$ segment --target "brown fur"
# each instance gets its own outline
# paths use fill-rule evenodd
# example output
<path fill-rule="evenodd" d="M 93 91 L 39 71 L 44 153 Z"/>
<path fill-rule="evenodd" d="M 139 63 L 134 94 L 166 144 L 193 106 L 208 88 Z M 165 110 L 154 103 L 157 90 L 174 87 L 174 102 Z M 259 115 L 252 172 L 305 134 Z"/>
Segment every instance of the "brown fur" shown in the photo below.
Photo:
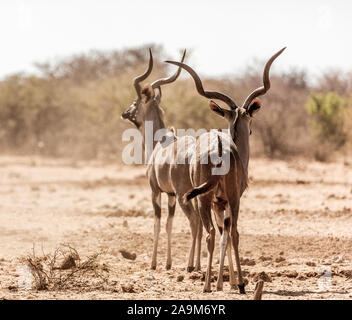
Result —
<path fill-rule="evenodd" d="M 154 90 L 150 85 L 146 85 L 146 87 L 145 85 L 141 91 L 142 96 L 144 97 L 144 101 L 145 103 L 149 101 L 154 98 L 155 94 Z"/>
<path fill-rule="evenodd" d="M 248 112 L 251 117 L 253 117 L 256 112 L 258 112 L 262 105 L 260 100 L 256 98 L 251 102 L 251 103 L 249 107 L 248 108 Z"/>

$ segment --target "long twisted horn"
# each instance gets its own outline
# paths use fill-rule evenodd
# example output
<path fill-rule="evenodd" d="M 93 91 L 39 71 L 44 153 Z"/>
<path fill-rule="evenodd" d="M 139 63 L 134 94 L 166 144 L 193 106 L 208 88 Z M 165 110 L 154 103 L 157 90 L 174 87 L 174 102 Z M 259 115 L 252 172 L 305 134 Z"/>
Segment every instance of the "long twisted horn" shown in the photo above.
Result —
<path fill-rule="evenodd" d="M 155 81 L 151 84 L 152 88 L 154 89 L 166 84 L 174 82 L 177 79 L 181 72 L 182 68 L 180 67 L 179 67 L 176 73 L 173 75 L 169 77 L 165 78 L 159 79 Z M 184 50 L 183 55 L 181 61 L 182 62 L 184 61 L 186 53 L 186 50 Z"/>
<path fill-rule="evenodd" d="M 257 97 L 265 94 L 270 88 L 269 72 L 270 70 L 271 65 L 276 58 L 287 48 L 285 47 L 279 51 L 272 56 L 268 61 L 265 66 L 263 74 L 263 82 L 264 86 L 262 86 L 256 89 L 248 96 L 243 104 L 243 108 L 247 109 L 251 102 Z"/>
<path fill-rule="evenodd" d="M 172 61 L 165 61 L 165 62 L 179 66 L 188 71 L 193 78 L 195 82 L 196 87 L 199 94 L 207 98 L 212 99 L 216 99 L 220 100 L 224 102 L 232 109 L 238 108 L 235 102 L 228 96 L 224 94 L 218 92 L 212 91 L 205 91 L 203 88 L 202 82 L 197 74 L 192 68 L 187 65 L 183 63 Z"/>
<path fill-rule="evenodd" d="M 139 84 L 140 82 L 145 80 L 150 74 L 152 70 L 153 66 L 153 58 L 152 53 L 150 48 L 149 51 L 149 55 L 150 55 L 148 68 L 147 69 L 143 74 L 135 78 L 134 77 L 133 83 L 137 93 L 139 99 L 140 97 L 141 99 L 141 87 Z"/>

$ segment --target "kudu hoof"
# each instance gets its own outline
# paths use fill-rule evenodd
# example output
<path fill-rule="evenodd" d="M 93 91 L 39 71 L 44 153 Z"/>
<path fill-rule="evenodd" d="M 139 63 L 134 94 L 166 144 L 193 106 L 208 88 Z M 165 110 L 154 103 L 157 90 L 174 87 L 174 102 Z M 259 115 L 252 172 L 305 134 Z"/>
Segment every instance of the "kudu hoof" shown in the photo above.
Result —
<path fill-rule="evenodd" d="M 223 287 L 217 287 L 217 291 L 223 291 Z"/>
<path fill-rule="evenodd" d="M 203 289 L 203 293 L 210 293 L 213 291 L 211 289 L 205 288 Z"/>
<path fill-rule="evenodd" d="M 192 272 L 196 269 L 192 266 L 188 266 L 187 268 L 187 272 Z"/>
<path fill-rule="evenodd" d="M 242 285 L 239 284 L 237 285 L 239 290 L 240 294 L 246 294 L 245 289 L 245 284 L 240 284 Z"/>
<path fill-rule="evenodd" d="M 156 270 L 156 266 L 153 266 L 152 264 L 151 268 L 152 270 Z"/>
<path fill-rule="evenodd" d="M 166 270 L 170 270 L 171 268 L 171 264 L 167 264 L 166 266 Z"/>

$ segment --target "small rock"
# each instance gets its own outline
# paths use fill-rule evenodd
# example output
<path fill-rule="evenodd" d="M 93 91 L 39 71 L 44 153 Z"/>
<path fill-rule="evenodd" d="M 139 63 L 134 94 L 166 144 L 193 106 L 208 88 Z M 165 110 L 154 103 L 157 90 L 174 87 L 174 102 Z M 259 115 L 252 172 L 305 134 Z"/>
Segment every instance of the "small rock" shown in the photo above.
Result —
<path fill-rule="evenodd" d="M 177 278 L 177 282 L 182 282 L 184 280 L 184 276 L 182 275 L 178 275 Z"/>
<path fill-rule="evenodd" d="M 308 277 L 316 277 L 318 275 L 317 272 L 307 272 L 306 275 Z"/>
<path fill-rule="evenodd" d="M 229 282 L 229 277 L 230 279 L 229 274 L 230 273 L 223 273 L 223 281 L 225 282 Z"/>
<path fill-rule="evenodd" d="M 307 261 L 306 264 L 308 266 L 315 267 L 316 265 L 316 263 L 309 261 Z"/>
<path fill-rule="evenodd" d="M 202 281 L 202 277 L 204 280 L 205 276 L 205 273 L 197 272 L 193 273 L 189 276 L 189 279 L 194 280 L 196 280 L 201 279 Z"/>
<path fill-rule="evenodd" d="M 296 279 L 299 280 L 306 280 L 307 278 L 307 276 L 301 273 L 299 274 L 298 275 Z"/>
<path fill-rule="evenodd" d="M 293 270 L 289 270 L 291 271 L 286 271 L 285 274 L 287 277 L 292 278 L 296 278 L 298 275 L 297 271 Z"/>
<path fill-rule="evenodd" d="M 352 270 L 341 270 L 339 273 L 344 276 L 350 279 L 352 278 Z"/>
<path fill-rule="evenodd" d="M 263 280 L 265 282 L 272 282 L 272 280 L 270 276 L 266 273 L 264 272 L 265 271 L 261 272 L 257 274 L 253 277 L 253 281 L 256 282 L 260 281 L 258 280 Z"/>
<path fill-rule="evenodd" d="M 272 277 L 280 277 L 281 276 L 281 272 L 277 271 L 273 272 L 269 275 Z"/>
<path fill-rule="evenodd" d="M 254 259 L 244 258 L 246 259 L 241 259 L 241 265 L 246 266 L 252 266 L 256 265 L 256 263 Z"/>
<path fill-rule="evenodd" d="M 119 250 L 119 251 L 125 259 L 134 260 L 136 259 L 136 254 L 134 253 L 131 254 L 131 253 L 125 250 Z"/>
<path fill-rule="evenodd" d="M 286 260 L 284 257 L 280 256 L 281 257 L 277 257 L 275 260 L 276 263 L 278 263 L 282 262 Z"/>
<path fill-rule="evenodd" d="M 123 223 L 123 227 L 128 228 L 128 224 L 127 220 L 124 220 Z"/>
<path fill-rule="evenodd" d="M 341 256 L 339 256 L 335 258 L 334 261 L 336 263 L 342 263 L 343 261 L 343 257 Z"/>
<path fill-rule="evenodd" d="M 17 291 L 18 289 L 18 287 L 16 286 L 10 286 L 12 285 L 8 286 L 8 290 L 13 291 Z"/>
<path fill-rule="evenodd" d="M 268 256 L 261 256 L 260 255 L 259 260 L 264 261 L 271 261 L 272 259 L 272 257 Z"/>
<path fill-rule="evenodd" d="M 285 260 L 277 264 L 277 267 L 289 266 L 291 264 Z"/>
<path fill-rule="evenodd" d="M 134 293 L 136 292 L 132 284 L 129 284 L 125 285 L 121 285 L 121 288 L 123 292 L 128 293 Z"/>
<path fill-rule="evenodd" d="M 155 280 L 155 277 L 152 275 L 150 274 L 146 276 L 146 279 L 149 280 Z"/>

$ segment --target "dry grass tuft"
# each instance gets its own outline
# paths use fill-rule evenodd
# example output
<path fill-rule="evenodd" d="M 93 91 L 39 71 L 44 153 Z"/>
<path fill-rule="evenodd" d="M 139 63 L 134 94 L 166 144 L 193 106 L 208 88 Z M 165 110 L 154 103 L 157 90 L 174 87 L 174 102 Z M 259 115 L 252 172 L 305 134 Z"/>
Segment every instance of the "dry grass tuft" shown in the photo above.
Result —
<path fill-rule="evenodd" d="M 22 258 L 22 262 L 26 264 L 29 268 L 33 278 L 32 289 L 41 290 L 62 290 L 75 288 L 88 289 L 93 285 L 95 287 L 100 287 L 107 283 L 109 268 L 104 264 L 100 265 L 98 259 L 104 252 L 95 253 L 82 260 L 77 250 L 68 244 L 61 244 L 50 254 L 45 254 L 43 251 L 41 256 L 36 255 L 34 247 L 32 253 L 26 257 Z"/>

